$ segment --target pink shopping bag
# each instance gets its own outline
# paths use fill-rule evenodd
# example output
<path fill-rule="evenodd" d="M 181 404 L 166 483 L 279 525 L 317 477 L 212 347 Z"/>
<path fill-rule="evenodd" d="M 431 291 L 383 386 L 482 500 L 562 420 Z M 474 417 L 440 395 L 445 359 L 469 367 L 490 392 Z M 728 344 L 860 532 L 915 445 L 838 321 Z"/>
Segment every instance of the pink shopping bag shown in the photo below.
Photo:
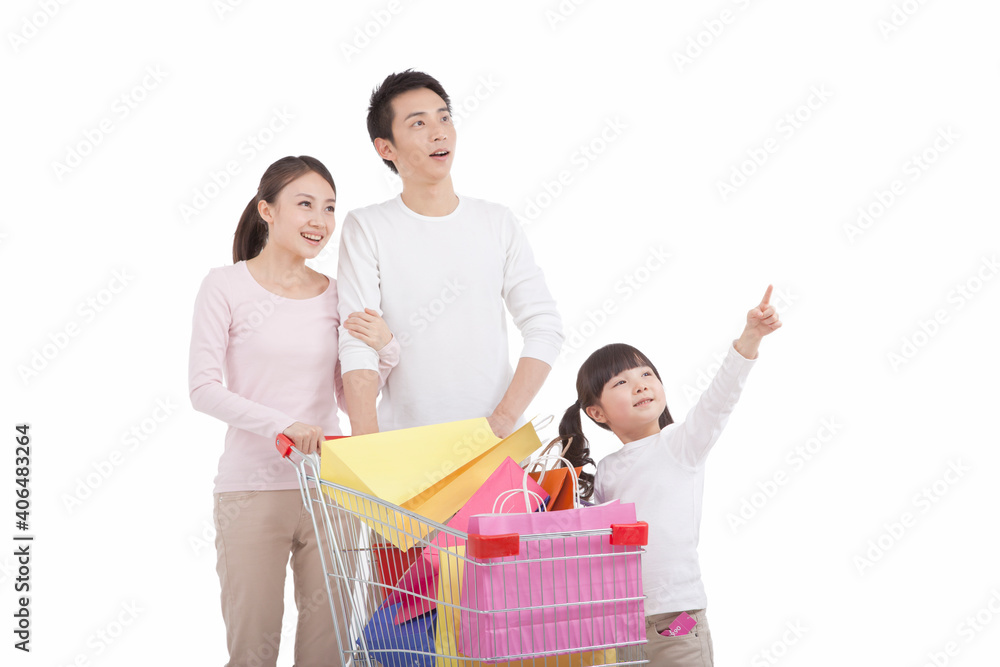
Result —
<path fill-rule="evenodd" d="M 565 653 L 642 643 L 645 629 L 639 548 L 636 544 L 645 544 L 644 524 L 637 524 L 634 504 L 614 502 L 554 512 L 473 516 L 469 523 L 470 540 L 461 599 L 460 650 L 467 657 L 498 661 L 514 660 L 552 652 Z M 557 536 L 561 533 L 609 528 L 616 524 L 625 524 L 614 536 Z M 509 544 L 508 555 L 491 558 L 483 546 L 491 543 L 489 536 L 502 536 L 513 533 L 520 536 L 497 537 L 496 542 Z M 639 533 L 638 540 L 619 536 Z M 526 537 L 542 535 L 541 539 Z"/>
<path fill-rule="evenodd" d="M 530 478 L 524 483 L 524 471 L 512 458 L 507 457 L 496 469 L 453 518 L 446 522 L 448 526 L 458 531 L 467 532 L 469 520 L 474 515 L 494 511 L 494 506 L 501 512 L 533 512 L 543 504 L 546 497 L 546 491 Z M 453 534 L 441 532 L 435 537 L 398 581 L 396 587 L 410 593 L 394 591 L 387 596 L 386 605 L 400 604 L 395 615 L 396 624 L 402 623 L 436 608 L 435 599 L 438 586 L 438 554 L 441 549 L 454 551 L 458 547 L 464 547 L 466 540 Z M 497 499 L 508 491 L 525 489 L 529 492 L 527 502 L 521 493 L 511 494 L 501 503 L 497 503 Z"/>

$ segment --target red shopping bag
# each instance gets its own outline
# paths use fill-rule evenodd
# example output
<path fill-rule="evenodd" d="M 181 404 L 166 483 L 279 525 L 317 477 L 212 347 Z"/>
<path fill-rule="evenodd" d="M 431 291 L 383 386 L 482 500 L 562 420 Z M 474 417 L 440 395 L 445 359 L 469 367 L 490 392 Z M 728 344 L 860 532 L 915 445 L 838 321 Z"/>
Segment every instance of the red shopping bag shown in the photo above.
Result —
<path fill-rule="evenodd" d="M 372 544 L 372 549 L 374 553 L 378 576 L 378 582 L 385 585 L 378 588 L 383 601 L 388 594 L 394 593 L 388 589 L 395 586 L 402 576 L 420 558 L 422 547 L 413 547 L 405 552 L 388 543 Z"/>
<path fill-rule="evenodd" d="M 643 642 L 645 627 L 639 550 L 636 544 L 645 544 L 645 524 L 636 524 L 635 504 L 614 502 L 554 512 L 473 516 L 468 525 L 470 537 L 461 600 L 460 649 L 466 657 L 500 661 L 524 658 L 543 653 L 567 653 Z M 536 536 L 608 528 L 619 524 L 625 525 L 613 535 L 528 538 L 518 540 L 518 535 Z M 490 545 L 499 545 L 503 554 L 491 559 Z M 631 540 L 620 538 L 634 530 Z"/>
<path fill-rule="evenodd" d="M 473 515 L 496 511 L 504 512 L 533 512 L 544 503 L 545 490 L 531 479 L 525 485 L 523 481 L 523 471 L 512 458 L 507 457 L 494 471 L 455 516 L 447 522 L 448 526 L 458 531 L 467 532 L 469 520 Z M 396 612 L 395 623 L 401 623 L 434 609 L 438 585 L 439 550 L 455 551 L 457 547 L 465 547 L 466 540 L 450 533 L 440 532 L 430 543 L 422 553 L 396 583 L 396 587 L 413 594 L 396 591 L 391 592 L 386 601 L 388 605 L 401 603 Z M 505 495 L 509 496 L 498 504 L 497 499 Z M 527 491 L 527 501 L 525 497 L 521 491 Z M 506 493 L 514 490 L 520 491 L 513 494 Z"/>

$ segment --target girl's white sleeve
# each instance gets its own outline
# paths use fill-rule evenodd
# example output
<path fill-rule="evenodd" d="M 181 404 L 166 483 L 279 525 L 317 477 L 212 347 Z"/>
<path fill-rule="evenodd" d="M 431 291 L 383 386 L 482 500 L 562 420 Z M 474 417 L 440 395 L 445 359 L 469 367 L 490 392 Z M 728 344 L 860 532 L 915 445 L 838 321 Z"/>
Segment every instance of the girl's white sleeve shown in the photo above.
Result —
<path fill-rule="evenodd" d="M 669 446 L 672 453 L 679 462 L 693 467 L 702 463 L 713 445 L 718 439 L 741 394 L 747 376 L 756 361 L 746 359 L 736 351 L 734 345 L 730 344 L 728 352 L 713 380 L 681 423 L 677 424 L 670 435 Z"/>

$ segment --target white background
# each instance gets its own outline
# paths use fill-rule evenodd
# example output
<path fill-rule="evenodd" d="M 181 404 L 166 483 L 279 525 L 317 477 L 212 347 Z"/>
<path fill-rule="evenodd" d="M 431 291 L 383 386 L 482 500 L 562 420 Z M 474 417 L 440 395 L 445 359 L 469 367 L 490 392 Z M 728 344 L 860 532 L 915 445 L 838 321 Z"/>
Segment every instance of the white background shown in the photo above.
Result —
<path fill-rule="evenodd" d="M 658 364 L 673 415 L 679 420 L 770 281 L 786 326 L 766 340 L 737 411 L 709 459 L 700 550 L 718 665 L 891 665 L 994 664 L 1000 648 L 1000 599 L 996 413 L 1000 290 L 996 201 L 1000 63 L 997 3 L 859 0 L 831 3 L 778 0 L 669 3 L 549 2 L 241 2 L 51 2 L 12 0 L 3 5 L 3 215 L 0 221 L 0 269 L 8 298 L 3 327 L 3 488 L 12 489 L 15 423 L 31 424 L 32 653 L 13 650 L 14 546 L 0 549 L 4 664 L 60 665 L 221 664 L 226 660 L 211 521 L 211 490 L 225 426 L 191 409 L 186 390 L 187 349 L 194 293 L 209 268 L 229 263 L 235 224 L 267 164 L 284 155 L 311 154 L 328 164 L 338 184 L 338 213 L 394 196 L 397 186 L 370 146 L 364 123 L 368 93 L 387 73 L 412 67 L 433 73 L 450 93 L 460 125 L 453 177 L 459 192 L 507 204 L 519 213 L 563 315 L 571 343 L 529 411 L 559 414 L 574 398 L 575 371 L 590 351 L 613 340 L 634 343 Z M 15 497 L 0 495 L 0 535 L 13 546 Z M 289 598 L 280 664 L 289 666 L 294 609 Z M 594 427 L 596 456 L 617 444 Z M 294 117 L 275 133 L 267 130 L 276 110 Z M 880 214 L 856 229 L 859 206 Z M 217 174 L 232 160 L 240 170 L 227 182 Z M 132 428 L 147 429 L 135 447 L 124 438 Z M 335 251 L 317 265 L 335 275 Z M 671 254 L 665 264 L 647 264 L 655 251 Z M 812 447 L 811 460 L 793 463 L 801 447 Z M 725 197 L 719 183 L 739 184 Z"/>

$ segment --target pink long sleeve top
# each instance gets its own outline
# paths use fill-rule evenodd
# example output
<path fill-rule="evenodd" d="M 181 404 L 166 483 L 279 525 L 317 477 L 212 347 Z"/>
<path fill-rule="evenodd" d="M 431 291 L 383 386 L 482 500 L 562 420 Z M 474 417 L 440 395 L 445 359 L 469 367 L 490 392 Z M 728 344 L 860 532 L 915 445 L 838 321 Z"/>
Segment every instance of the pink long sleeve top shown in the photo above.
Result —
<path fill-rule="evenodd" d="M 269 292 L 252 277 L 244 261 L 211 270 L 202 283 L 195 303 L 189 361 L 189 390 L 193 407 L 229 424 L 215 482 L 214 492 L 298 489 L 296 473 L 278 454 L 274 445 L 275 437 L 295 421 L 321 426 L 328 435 L 341 435 L 337 414 L 338 405 L 346 410 L 338 351 L 338 294 L 334 279 L 320 296 L 304 299 L 288 299 Z M 379 353 L 380 385 L 399 360 L 399 344 L 394 337 Z"/>

